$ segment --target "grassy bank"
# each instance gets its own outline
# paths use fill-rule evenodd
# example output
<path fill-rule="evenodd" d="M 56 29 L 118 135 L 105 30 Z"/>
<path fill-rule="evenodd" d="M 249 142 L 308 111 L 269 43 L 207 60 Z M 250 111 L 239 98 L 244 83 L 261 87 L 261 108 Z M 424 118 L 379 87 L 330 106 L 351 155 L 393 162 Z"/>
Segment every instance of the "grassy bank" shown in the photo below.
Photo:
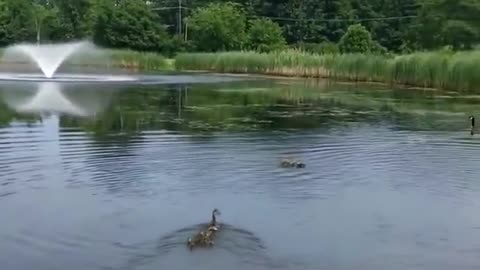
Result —
<path fill-rule="evenodd" d="M 166 58 L 161 55 L 156 53 L 146 52 L 140 52 L 129 50 L 107 50 L 106 53 L 109 57 L 109 60 L 105 62 L 114 67 L 126 68 L 140 70 L 160 70 L 173 69 L 172 65 Z"/>
<path fill-rule="evenodd" d="M 480 52 L 476 51 L 468 52 L 433 52 L 417 53 L 408 55 L 392 56 L 357 54 L 329 55 L 318 55 L 295 51 L 287 51 L 275 53 L 236 52 L 212 53 L 188 53 L 178 55 L 175 60 L 176 70 L 202 70 L 233 73 L 250 73 L 285 76 L 293 76 L 327 78 L 341 80 L 375 82 L 454 90 L 475 91 L 480 90 L 480 65 Z"/>

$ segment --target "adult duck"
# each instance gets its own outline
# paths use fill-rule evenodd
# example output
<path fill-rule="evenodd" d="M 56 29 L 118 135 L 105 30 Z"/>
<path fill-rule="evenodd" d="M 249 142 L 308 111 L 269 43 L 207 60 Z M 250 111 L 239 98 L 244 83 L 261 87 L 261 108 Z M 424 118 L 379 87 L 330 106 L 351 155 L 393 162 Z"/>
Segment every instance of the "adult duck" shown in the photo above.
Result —
<path fill-rule="evenodd" d="M 472 115 L 470 116 L 469 117 L 469 118 L 471 122 L 470 134 L 473 135 L 474 135 L 475 119 L 476 118 Z"/>

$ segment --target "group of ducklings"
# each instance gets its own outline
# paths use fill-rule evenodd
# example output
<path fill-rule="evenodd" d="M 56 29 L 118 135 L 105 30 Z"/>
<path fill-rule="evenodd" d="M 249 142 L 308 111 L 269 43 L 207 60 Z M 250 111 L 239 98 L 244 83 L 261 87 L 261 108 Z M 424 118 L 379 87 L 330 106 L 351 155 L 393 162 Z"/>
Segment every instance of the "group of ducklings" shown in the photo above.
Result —
<path fill-rule="evenodd" d="M 212 218 L 210 222 L 207 226 L 206 230 L 202 230 L 192 237 L 188 238 L 187 243 L 191 250 L 192 249 L 196 246 L 202 247 L 213 246 L 214 244 L 214 238 L 216 233 L 219 229 L 220 227 L 216 219 L 216 215 L 220 215 L 220 211 L 219 210 L 215 208 L 212 212 Z"/>
<path fill-rule="evenodd" d="M 301 168 L 305 168 L 305 164 L 302 162 L 301 161 L 290 158 L 286 158 L 288 159 L 282 159 L 281 164 L 280 162 L 281 167 L 285 167 L 284 168 L 288 167 Z"/>

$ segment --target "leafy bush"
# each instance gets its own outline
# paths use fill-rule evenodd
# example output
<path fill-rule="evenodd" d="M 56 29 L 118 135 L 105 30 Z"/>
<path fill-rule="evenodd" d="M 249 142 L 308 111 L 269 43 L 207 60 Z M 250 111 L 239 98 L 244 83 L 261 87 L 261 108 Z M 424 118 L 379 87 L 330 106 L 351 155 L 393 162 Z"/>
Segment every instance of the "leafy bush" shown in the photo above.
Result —
<path fill-rule="evenodd" d="M 364 53 L 371 52 L 375 46 L 370 33 L 365 27 L 359 24 L 355 24 L 348 27 L 347 31 L 342 37 L 339 42 L 339 47 L 342 53 Z"/>
<path fill-rule="evenodd" d="M 248 41 L 247 45 L 249 49 L 256 50 L 262 52 L 268 52 L 285 48 L 286 42 L 283 36 L 282 29 L 278 24 L 269 19 L 256 19 L 250 22 L 250 27 L 248 31 Z"/>
<path fill-rule="evenodd" d="M 117 6 L 109 2 L 98 8 L 103 11 L 99 13 L 94 30 L 94 41 L 101 46 L 115 48 L 128 48 L 141 51 L 161 51 L 163 48 L 168 37 L 167 33 L 163 27 L 158 24 L 159 18 L 156 14 L 151 11 L 144 1 L 139 0 L 121 1 Z"/>
<path fill-rule="evenodd" d="M 217 51 L 236 50 L 240 49 L 244 46 L 246 39 L 246 17 L 242 10 L 235 4 L 228 2 L 226 3 L 212 3 L 204 7 L 196 9 L 188 20 L 189 29 L 189 34 L 197 49 L 201 51 Z"/>

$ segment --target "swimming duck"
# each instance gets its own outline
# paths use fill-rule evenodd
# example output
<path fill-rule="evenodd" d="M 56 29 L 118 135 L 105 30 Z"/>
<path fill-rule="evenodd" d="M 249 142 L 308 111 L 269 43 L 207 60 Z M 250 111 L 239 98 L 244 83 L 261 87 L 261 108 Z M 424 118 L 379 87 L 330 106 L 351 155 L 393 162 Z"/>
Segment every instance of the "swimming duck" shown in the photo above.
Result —
<path fill-rule="evenodd" d="M 219 229 L 219 224 L 217 223 L 216 216 L 217 214 L 220 215 L 220 211 L 219 210 L 215 208 L 212 212 L 212 219 L 207 226 L 207 227 L 206 231 L 201 231 L 196 234 L 193 238 L 188 238 L 187 244 L 192 250 L 194 246 L 202 246 L 202 247 L 215 245 L 214 244 L 214 240 L 215 234 Z"/>
<path fill-rule="evenodd" d="M 281 166 L 284 167 L 289 167 L 304 168 L 305 166 L 306 165 L 302 162 L 297 160 L 289 159 L 283 159 L 281 162 Z"/>
<path fill-rule="evenodd" d="M 471 125 L 470 134 L 473 135 L 474 133 L 475 120 L 474 116 L 470 115 L 472 116 L 469 116 L 470 121 L 471 119 Z"/>
<path fill-rule="evenodd" d="M 216 217 L 216 215 L 221 215 L 220 211 L 216 208 L 212 211 L 212 218 L 209 224 L 208 225 L 209 227 L 213 227 L 211 226 L 218 228 L 219 226 L 219 224 L 217 224 Z"/>

